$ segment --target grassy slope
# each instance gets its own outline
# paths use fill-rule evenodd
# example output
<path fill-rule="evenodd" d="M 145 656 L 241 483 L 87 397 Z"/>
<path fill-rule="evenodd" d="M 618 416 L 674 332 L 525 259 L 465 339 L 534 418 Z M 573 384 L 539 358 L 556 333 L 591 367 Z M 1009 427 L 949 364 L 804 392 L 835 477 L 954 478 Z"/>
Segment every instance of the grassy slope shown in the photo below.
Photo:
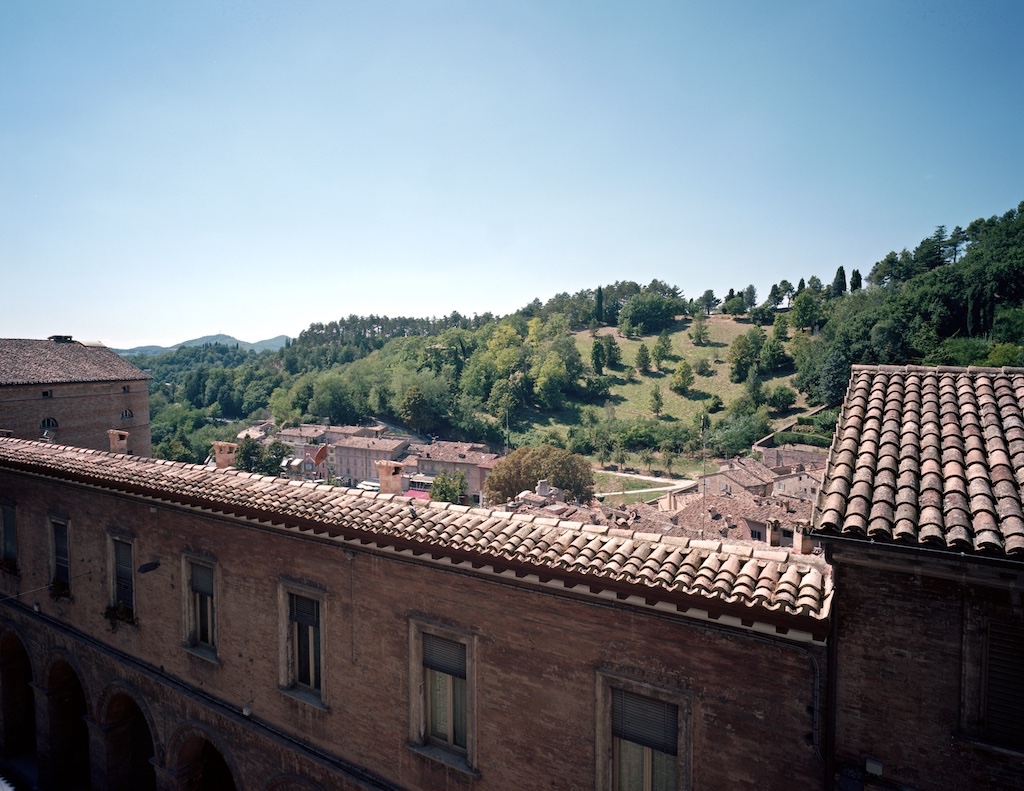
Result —
<path fill-rule="evenodd" d="M 663 370 L 636 376 L 633 382 L 626 381 L 627 368 L 633 365 L 640 342 L 645 342 L 650 350 L 658 336 L 629 339 L 621 337 L 614 328 L 602 328 L 601 333 L 614 333 L 622 352 L 623 366 L 607 372 L 613 377 L 611 402 L 618 417 L 653 417 L 650 407 L 650 396 L 653 385 L 660 386 L 664 404 L 660 420 L 673 420 L 692 421 L 710 395 L 718 394 L 727 406 L 743 392 L 744 384 L 730 382 L 727 358 L 729 346 L 736 337 L 748 331 L 752 325 L 726 316 L 714 315 L 708 321 L 710 344 L 703 347 L 696 347 L 687 335 L 689 321 L 684 323 L 671 335 L 673 358 L 663 361 Z M 696 376 L 692 391 L 686 396 L 680 396 L 668 389 L 672 374 L 682 358 L 694 365 L 702 357 L 709 359 L 716 373 L 710 377 Z M 576 334 L 577 345 L 584 359 L 588 361 L 594 340 L 588 331 Z M 790 384 L 791 374 L 764 380 L 765 387 L 773 387 L 780 382 Z M 796 407 L 803 409 L 805 404 L 802 396 Z"/>
<path fill-rule="evenodd" d="M 747 321 L 738 321 L 729 316 L 716 315 L 708 319 L 710 343 L 702 347 L 695 346 L 687 335 L 689 321 L 681 322 L 671 334 L 672 356 L 663 362 L 663 370 L 653 370 L 643 375 L 637 374 L 632 382 L 627 381 L 627 369 L 632 367 L 640 343 L 645 342 L 651 349 L 658 336 L 629 339 L 621 337 L 615 328 L 601 328 L 600 334 L 614 333 L 622 352 L 623 365 L 605 372 L 613 378 L 609 403 L 619 418 L 639 417 L 654 418 L 649 405 L 652 385 L 660 385 L 664 405 L 659 420 L 691 422 L 711 395 L 719 395 L 727 405 L 743 392 L 743 383 L 730 383 L 727 359 L 729 346 L 736 337 L 748 331 L 752 325 Z M 693 388 L 687 396 L 680 396 L 668 389 L 672 374 L 681 359 L 685 359 L 693 365 L 702 357 L 707 358 L 716 372 L 712 377 L 696 376 Z M 703 466 L 700 458 L 681 456 L 673 463 L 672 478 L 692 478 L 702 473 Z M 577 415 L 573 412 L 566 411 L 537 422 L 565 430 Z M 603 474 L 597 491 L 609 491 L 636 488 L 631 484 L 623 486 L 621 477 Z M 576 333 L 576 343 L 584 360 L 589 361 L 594 340 L 588 330 Z M 806 398 L 801 394 L 794 409 L 773 421 L 777 425 L 806 410 Z M 791 385 L 792 374 L 784 374 L 764 381 L 765 387 L 773 387 L 781 382 Z M 658 455 L 654 457 L 652 468 L 654 474 L 665 474 Z M 636 456 L 631 454 L 626 464 L 646 473 Z M 650 496 L 629 496 L 622 498 L 609 498 L 619 504 Z M 708 460 L 708 469 L 716 469 L 716 462 Z"/>

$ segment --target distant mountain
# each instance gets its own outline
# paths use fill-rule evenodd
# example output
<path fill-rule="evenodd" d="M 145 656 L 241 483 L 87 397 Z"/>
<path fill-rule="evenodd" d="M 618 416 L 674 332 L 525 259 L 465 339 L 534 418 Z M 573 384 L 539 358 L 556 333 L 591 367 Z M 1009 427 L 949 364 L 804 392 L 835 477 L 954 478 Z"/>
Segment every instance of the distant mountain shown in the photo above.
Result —
<path fill-rule="evenodd" d="M 244 351 L 252 350 L 258 352 L 267 350 L 274 351 L 284 347 L 289 338 L 285 335 L 281 335 L 254 343 L 245 342 L 228 335 L 218 334 L 185 341 L 170 347 L 150 346 L 135 347 L 130 349 L 113 349 L 117 353 L 123 355 L 148 355 L 153 356 L 173 351 L 181 347 L 200 346 L 218 344 L 226 346 L 237 346 Z"/>

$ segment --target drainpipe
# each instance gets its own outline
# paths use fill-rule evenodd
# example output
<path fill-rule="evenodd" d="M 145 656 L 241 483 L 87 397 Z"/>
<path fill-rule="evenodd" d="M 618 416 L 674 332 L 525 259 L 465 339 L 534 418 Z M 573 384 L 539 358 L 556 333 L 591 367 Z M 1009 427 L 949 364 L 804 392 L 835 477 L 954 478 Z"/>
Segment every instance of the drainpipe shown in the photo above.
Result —
<path fill-rule="evenodd" d="M 834 591 L 832 599 L 830 630 L 828 640 L 826 683 L 826 713 L 824 754 L 825 774 L 823 788 L 827 791 L 835 791 L 835 755 L 838 673 L 838 611 L 841 598 L 839 594 L 840 584 L 840 565 L 834 560 L 831 543 L 825 542 L 825 558 L 832 568 Z"/>

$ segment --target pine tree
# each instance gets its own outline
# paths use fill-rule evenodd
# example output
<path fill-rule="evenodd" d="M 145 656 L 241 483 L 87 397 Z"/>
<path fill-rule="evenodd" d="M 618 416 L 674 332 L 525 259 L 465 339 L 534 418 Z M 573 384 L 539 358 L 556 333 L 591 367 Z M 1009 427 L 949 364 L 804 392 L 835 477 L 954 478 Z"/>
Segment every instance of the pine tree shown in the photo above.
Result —
<path fill-rule="evenodd" d="M 651 358 L 649 350 L 645 343 L 641 343 L 636 353 L 635 366 L 638 371 L 645 373 L 649 370 L 651 362 Z"/>

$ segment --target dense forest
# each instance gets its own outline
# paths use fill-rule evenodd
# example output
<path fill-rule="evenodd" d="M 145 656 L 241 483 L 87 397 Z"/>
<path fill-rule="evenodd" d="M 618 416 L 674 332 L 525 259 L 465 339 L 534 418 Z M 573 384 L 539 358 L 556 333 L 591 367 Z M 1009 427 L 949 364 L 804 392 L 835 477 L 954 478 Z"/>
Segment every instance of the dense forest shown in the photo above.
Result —
<path fill-rule="evenodd" d="M 547 442 L 604 460 L 629 452 L 660 452 L 667 461 L 704 443 L 721 456 L 743 451 L 796 403 L 797 393 L 785 383 L 763 387 L 764 378 L 785 376 L 809 404 L 836 405 L 842 398 L 853 362 L 1006 366 L 1024 364 L 1024 203 L 1002 216 L 976 220 L 949 233 L 942 225 L 913 248 L 887 254 L 862 274 L 839 267 L 828 283 L 817 276 L 780 281 L 760 303 L 753 285 L 686 299 L 681 288 L 656 279 L 647 285 L 623 281 L 532 302 L 508 317 L 451 315 L 440 318 L 356 316 L 313 325 L 279 351 L 256 353 L 220 345 L 182 348 L 160 356 L 129 358 L 153 374 L 151 405 L 155 454 L 168 459 L 203 460 L 213 439 L 234 436 L 241 421 L 272 417 L 278 426 L 322 419 L 343 425 L 378 418 L 404 424 L 414 432 L 521 446 Z M 727 405 L 695 386 L 711 365 L 702 357 L 692 366 L 677 353 L 679 344 L 708 345 L 707 324 L 713 314 L 727 314 L 748 327 L 727 346 L 728 379 L 743 386 Z M 649 415 L 617 415 L 611 387 L 658 370 L 674 397 L 701 399 L 690 420 L 661 420 L 662 391 L 656 381 L 650 389 Z"/>

